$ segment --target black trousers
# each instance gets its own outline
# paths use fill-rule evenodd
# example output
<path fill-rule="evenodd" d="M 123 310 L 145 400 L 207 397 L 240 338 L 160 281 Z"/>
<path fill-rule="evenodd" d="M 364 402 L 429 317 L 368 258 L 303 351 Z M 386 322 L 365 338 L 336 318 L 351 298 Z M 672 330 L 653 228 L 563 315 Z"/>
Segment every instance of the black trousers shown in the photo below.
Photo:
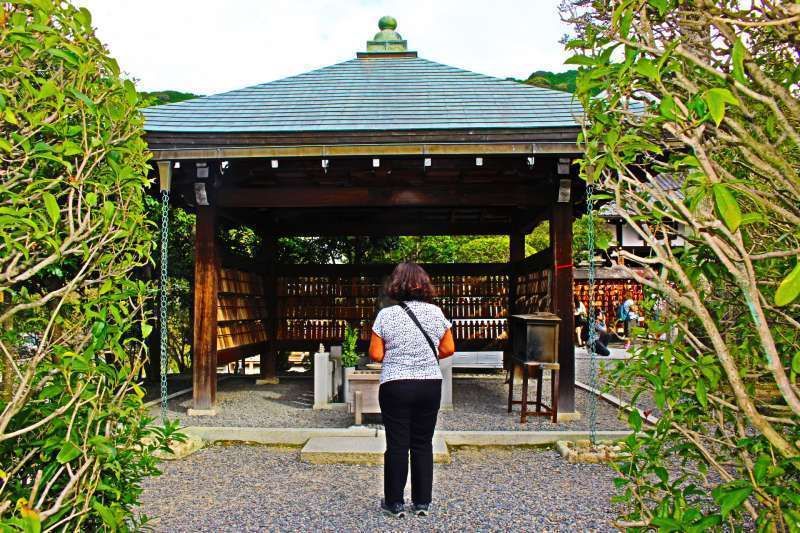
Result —
<path fill-rule="evenodd" d="M 404 503 L 403 494 L 408 475 L 409 452 L 410 450 L 412 500 L 413 504 L 430 504 L 432 496 L 433 468 L 433 453 L 432 440 L 441 399 L 441 380 L 396 380 L 381 384 L 379 391 L 379 400 L 386 437 L 387 446 L 384 459 L 384 500 L 387 504 Z"/>

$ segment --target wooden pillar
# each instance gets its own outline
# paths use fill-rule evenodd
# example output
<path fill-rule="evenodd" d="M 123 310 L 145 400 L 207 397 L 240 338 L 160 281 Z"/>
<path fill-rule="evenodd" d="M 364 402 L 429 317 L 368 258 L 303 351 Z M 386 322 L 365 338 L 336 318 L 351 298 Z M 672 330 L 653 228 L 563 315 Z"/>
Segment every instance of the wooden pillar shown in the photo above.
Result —
<path fill-rule="evenodd" d="M 554 204 L 551 215 L 550 224 L 550 241 L 553 252 L 554 264 L 552 294 L 553 312 L 561 318 L 559 334 L 560 391 L 559 398 L 559 411 L 568 414 L 575 411 L 574 387 L 575 377 L 575 365 L 573 337 L 574 333 L 573 296 L 573 283 L 572 234 L 573 213 L 571 203 L 564 202 Z"/>
<path fill-rule="evenodd" d="M 262 255 L 266 265 L 266 270 L 264 276 L 264 285 L 267 314 L 266 326 L 267 340 L 265 348 L 260 355 L 260 379 L 262 383 L 277 383 L 277 365 L 278 353 L 277 334 L 279 322 L 278 309 L 276 266 L 277 248 L 277 238 L 273 235 L 262 235 L 263 248 Z"/>
<path fill-rule="evenodd" d="M 216 238 L 216 208 L 212 206 L 198 206 L 196 220 L 195 253 L 193 357 L 193 407 L 196 414 L 213 414 L 216 396 L 217 338 L 217 298 L 219 269 Z"/>
<path fill-rule="evenodd" d="M 517 289 L 518 263 L 525 258 L 525 234 L 521 232 L 514 232 L 509 235 L 509 280 L 507 309 L 508 327 L 508 340 L 506 349 L 504 352 L 504 368 L 510 368 L 510 351 L 512 344 L 511 337 L 510 316 L 519 312 L 516 305 Z"/>

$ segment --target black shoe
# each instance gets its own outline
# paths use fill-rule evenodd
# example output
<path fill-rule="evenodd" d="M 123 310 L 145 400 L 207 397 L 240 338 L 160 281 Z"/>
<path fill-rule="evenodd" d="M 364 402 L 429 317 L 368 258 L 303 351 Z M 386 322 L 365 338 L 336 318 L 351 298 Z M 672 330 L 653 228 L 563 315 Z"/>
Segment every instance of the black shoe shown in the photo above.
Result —
<path fill-rule="evenodd" d="M 381 504 L 381 509 L 384 514 L 390 516 L 397 518 L 404 518 L 406 513 L 404 505 L 401 503 L 397 503 L 389 505 L 382 501 Z"/>
<path fill-rule="evenodd" d="M 430 512 L 429 509 L 429 504 L 414 504 L 413 509 L 415 515 L 421 517 L 428 516 Z"/>

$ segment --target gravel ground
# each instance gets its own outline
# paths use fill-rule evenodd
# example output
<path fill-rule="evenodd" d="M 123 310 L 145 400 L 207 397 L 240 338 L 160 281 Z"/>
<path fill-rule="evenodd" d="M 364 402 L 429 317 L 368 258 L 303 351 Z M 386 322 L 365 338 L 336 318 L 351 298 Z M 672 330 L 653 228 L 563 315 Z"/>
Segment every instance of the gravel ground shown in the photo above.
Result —
<path fill-rule="evenodd" d="M 620 398 L 630 401 L 631 395 L 621 389 L 607 385 L 611 380 L 608 374 L 611 369 L 622 360 L 623 361 L 630 357 L 622 348 L 613 345 L 611 348 L 612 353 L 610 357 L 598 357 L 598 384 L 600 389 Z M 576 380 L 588 385 L 589 381 L 590 360 L 584 348 L 576 348 Z M 658 416 L 658 410 L 650 394 L 641 394 L 637 399 L 636 406 L 645 411 L 651 411 L 654 416 Z"/>
<path fill-rule="evenodd" d="M 510 449 L 463 449 L 452 451 L 453 461 L 450 465 L 436 465 L 432 514 L 425 518 L 408 516 L 402 519 L 387 518 L 377 511 L 382 493 L 382 467 L 335 465 L 310 465 L 298 461 L 298 451 L 254 446 L 209 447 L 185 460 L 163 463 L 164 475 L 146 480 L 141 512 L 154 519 L 151 524 L 155 531 L 173 532 L 286 531 L 616 531 L 610 523 L 615 516 L 611 502 L 614 473 L 604 465 L 570 465 L 552 450 Z"/>
<path fill-rule="evenodd" d="M 219 383 L 217 394 L 217 415 L 213 417 L 188 417 L 185 410 L 191 406 L 191 395 L 185 395 L 169 401 L 170 418 L 180 418 L 184 426 L 298 427 L 347 427 L 353 424 L 353 417 L 343 409 L 313 410 L 313 384 L 311 380 L 283 379 L 279 385 L 257 385 L 251 378 L 232 378 Z M 454 411 L 440 413 L 437 428 L 446 430 L 586 430 L 590 427 L 586 418 L 576 421 L 552 424 L 547 417 L 529 417 L 526 425 L 519 424 L 519 405 L 512 414 L 507 413 L 507 388 L 501 379 L 490 377 L 478 378 L 454 379 Z M 598 404 L 598 430 L 627 429 L 627 424 L 619 418 L 617 408 L 601 400 Z M 585 415 L 589 394 L 576 389 L 576 404 L 579 411 Z M 365 422 L 375 424 L 380 422 L 379 414 L 365 417 Z M 545 382 L 543 400 L 549 404 L 549 383 Z M 515 388 L 517 398 L 522 389 L 518 384 Z M 153 406 L 153 414 L 157 412 L 158 406 Z"/>

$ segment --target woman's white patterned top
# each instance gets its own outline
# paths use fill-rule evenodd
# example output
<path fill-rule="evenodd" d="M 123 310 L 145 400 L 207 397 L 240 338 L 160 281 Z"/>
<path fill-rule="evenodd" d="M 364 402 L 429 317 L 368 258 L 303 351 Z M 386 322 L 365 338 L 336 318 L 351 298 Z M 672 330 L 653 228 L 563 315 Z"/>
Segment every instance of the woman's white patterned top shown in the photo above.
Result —
<path fill-rule="evenodd" d="M 423 334 L 400 305 L 393 305 L 380 310 L 372 327 L 373 331 L 384 341 L 384 356 L 380 383 L 404 379 L 442 379 L 442 375 L 436 358 Z M 433 304 L 417 301 L 408 301 L 407 304 L 438 349 L 438 344 L 451 324 L 445 317 L 440 308 Z"/>

